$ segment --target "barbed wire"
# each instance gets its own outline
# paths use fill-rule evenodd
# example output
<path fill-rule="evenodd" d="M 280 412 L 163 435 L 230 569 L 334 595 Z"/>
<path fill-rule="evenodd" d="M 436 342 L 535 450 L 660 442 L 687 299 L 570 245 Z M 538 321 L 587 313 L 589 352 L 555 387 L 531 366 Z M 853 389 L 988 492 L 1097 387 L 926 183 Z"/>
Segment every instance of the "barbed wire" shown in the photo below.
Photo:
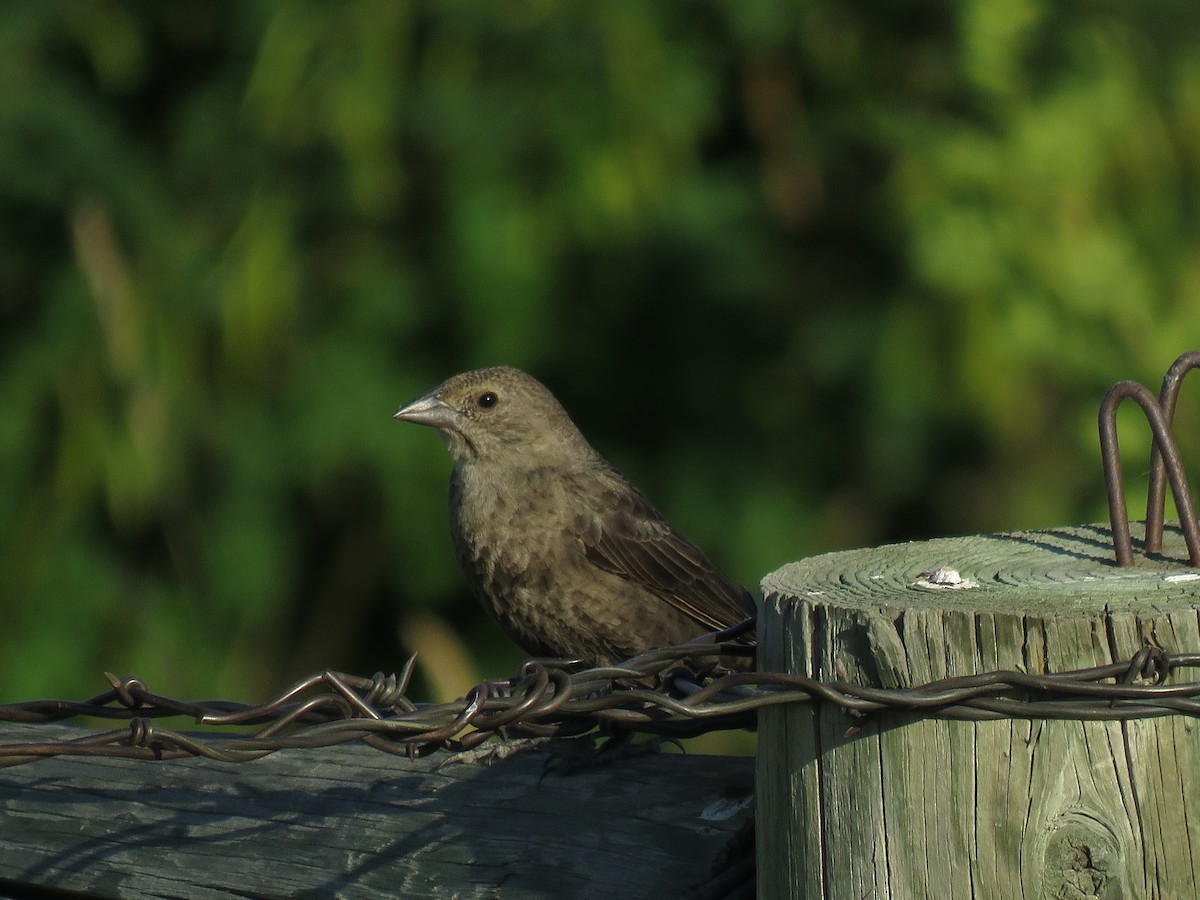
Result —
<path fill-rule="evenodd" d="M 511 678 L 480 683 L 463 698 L 449 703 L 415 703 L 406 696 L 416 657 L 411 658 L 398 673 L 365 677 L 329 671 L 313 674 L 259 705 L 227 700 L 185 701 L 157 694 L 140 678 L 108 675 L 109 689 L 83 701 L 39 700 L 0 705 L 0 721 L 50 724 L 72 719 L 126 720 L 122 728 L 88 729 L 74 737 L 0 744 L 0 768 L 64 755 L 155 760 L 200 757 L 226 762 L 247 762 L 281 750 L 325 747 L 360 742 L 383 752 L 414 758 L 438 752 L 455 753 L 470 750 L 493 738 L 576 736 L 597 728 L 685 739 L 711 731 L 750 728 L 760 709 L 798 704 L 829 704 L 847 712 L 849 733 L 862 728 L 866 717 L 885 711 L 907 711 L 920 718 L 979 720 L 1013 718 L 1106 721 L 1174 715 L 1200 715 L 1200 681 L 1167 682 L 1174 672 L 1200 666 L 1200 653 L 1174 654 L 1146 646 L 1127 662 L 1040 676 L 1012 670 L 948 678 L 909 688 L 881 688 L 772 672 L 730 671 L 716 661 L 754 651 L 741 643 L 694 643 L 646 652 L 620 665 L 580 669 L 570 660 L 530 660 Z M 203 732 L 164 727 L 161 719 L 184 718 Z M 745 632 L 754 626 L 750 620 L 738 627 Z"/>
<path fill-rule="evenodd" d="M 718 730 L 752 727 L 758 710 L 782 705 L 820 703 L 841 707 L 850 719 L 847 731 L 861 729 L 865 717 L 888 710 L 939 719 L 984 720 L 1002 718 L 1112 720 L 1200 714 L 1200 681 L 1166 682 L 1177 670 L 1200 667 L 1200 653 L 1171 654 L 1146 646 L 1127 662 L 1040 676 L 1011 670 L 948 678 L 909 688 L 879 688 L 771 672 L 728 671 L 728 658 L 755 653 L 743 638 L 755 628 L 749 621 L 682 646 L 649 651 L 617 666 L 581 668 L 572 660 L 530 660 L 510 679 L 482 682 L 459 700 L 441 704 L 415 703 L 407 695 L 415 656 L 397 673 L 364 677 L 329 671 L 313 674 L 267 702 L 252 704 L 228 700 L 184 701 L 153 693 L 141 678 L 107 675 L 111 688 L 84 701 L 40 700 L 0 705 L 0 721 L 46 724 L 77 718 L 126 721 L 123 728 L 88 730 L 76 737 L 0 743 L 0 768 L 65 754 L 162 760 L 193 756 L 229 762 L 251 761 L 283 749 L 327 747 L 360 741 L 380 751 L 411 757 L 472 750 L 492 738 L 573 736 L 599 728 L 681 738 Z M 1167 372 L 1158 398 L 1133 381 L 1115 384 L 1101 404 L 1099 424 L 1117 565 L 1133 563 L 1116 427 L 1115 408 L 1131 397 L 1142 407 L 1154 434 L 1145 546 L 1148 552 L 1161 549 L 1165 484 L 1171 482 L 1193 564 L 1200 565 L 1200 528 L 1181 461 L 1170 431 L 1180 384 L 1187 373 L 1200 367 L 1200 350 L 1181 355 Z M 206 731 L 186 732 L 158 724 L 167 718 L 185 718 Z"/>

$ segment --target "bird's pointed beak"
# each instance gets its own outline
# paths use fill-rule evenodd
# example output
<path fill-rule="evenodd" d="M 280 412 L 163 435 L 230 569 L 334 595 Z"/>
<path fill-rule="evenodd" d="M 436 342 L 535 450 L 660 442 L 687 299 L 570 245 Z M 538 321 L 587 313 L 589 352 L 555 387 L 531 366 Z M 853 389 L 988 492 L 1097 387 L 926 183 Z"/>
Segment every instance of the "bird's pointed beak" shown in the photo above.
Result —
<path fill-rule="evenodd" d="M 451 429 L 457 426 L 460 414 L 451 406 L 443 401 L 434 392 L 422 396 L 402 407 L 393 415 L 395 419 L 417 423 L 440 429 Z"/>

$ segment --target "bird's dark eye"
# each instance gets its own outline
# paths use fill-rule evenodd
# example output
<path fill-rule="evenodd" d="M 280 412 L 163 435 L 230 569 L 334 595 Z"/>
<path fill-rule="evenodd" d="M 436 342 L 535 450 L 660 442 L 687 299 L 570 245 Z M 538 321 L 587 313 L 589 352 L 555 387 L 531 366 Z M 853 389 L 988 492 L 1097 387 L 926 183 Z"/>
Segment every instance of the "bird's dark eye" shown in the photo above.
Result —
<path fill-rule="evenodd" d="M 477 399 L 477 405 L 484 409 L 489 409 L 495 406 L 498 401 L 498 396 L 494 393 L 489 391 L 480 395 Z"/>

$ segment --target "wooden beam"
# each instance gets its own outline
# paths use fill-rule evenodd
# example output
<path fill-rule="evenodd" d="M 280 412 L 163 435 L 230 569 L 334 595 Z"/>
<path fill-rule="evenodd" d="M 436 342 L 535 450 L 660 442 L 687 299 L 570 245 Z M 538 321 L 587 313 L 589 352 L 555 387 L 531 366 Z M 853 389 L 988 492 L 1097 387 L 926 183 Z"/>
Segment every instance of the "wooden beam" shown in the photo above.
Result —
<path fill-rule="evenodd" d="M 60 757 L 0 771 L 0 896 L 48 888 L 97 897 L 168 897 L 177 898 L 335 896 L 343 898 L 414 897 L 675 897 L 706 876 L 715 856 L 750 815 L 753 759 L 662 753 L 630 759 L 567 776 L 543 775 L 546 750 L 521 754 L 490 763 L 457 763 L 448 755 L 412 761 L 358 745 L 333 749 L 284 751 L 251 763 L 230 764 L 201 760 L 158 762 Z M 3 725 L 0 741 L 44 740 L 81 733 L 70 726 Z"/>

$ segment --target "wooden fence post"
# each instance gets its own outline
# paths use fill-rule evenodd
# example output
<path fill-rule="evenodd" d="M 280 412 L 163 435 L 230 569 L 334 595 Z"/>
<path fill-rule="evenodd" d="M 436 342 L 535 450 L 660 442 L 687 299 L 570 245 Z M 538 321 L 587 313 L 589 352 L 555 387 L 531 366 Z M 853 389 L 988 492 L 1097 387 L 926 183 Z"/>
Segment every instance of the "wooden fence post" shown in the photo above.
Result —
<path fill-rule="evenodd" d="M 1184 714 L 1122 722 L 1049 720 L 947 721 L 901 711 L 880 712 L 859 721 L 829 703 L 767 708 L 761 712 L 757 769 L 759 897 L 836 900 L 871 898 L 1188 898 L 1200 896 L 1200 829 L 1191 822 L 1200 806 L 1200 724 Z M 1169 531 L 1161 556 L 1118 569 L 1106 526 L 938 540 L 826 555 L 786 566 L 766 577 L 758 634 L 760 668 L 885 687 L 912 687 L 940 678 L 1009 669 L 1040 675 L 1128 660 L 1148 642 L 1170 652 L 1200 651 L 1200 574 L 1190 567 L 1179 531 Z"/>

